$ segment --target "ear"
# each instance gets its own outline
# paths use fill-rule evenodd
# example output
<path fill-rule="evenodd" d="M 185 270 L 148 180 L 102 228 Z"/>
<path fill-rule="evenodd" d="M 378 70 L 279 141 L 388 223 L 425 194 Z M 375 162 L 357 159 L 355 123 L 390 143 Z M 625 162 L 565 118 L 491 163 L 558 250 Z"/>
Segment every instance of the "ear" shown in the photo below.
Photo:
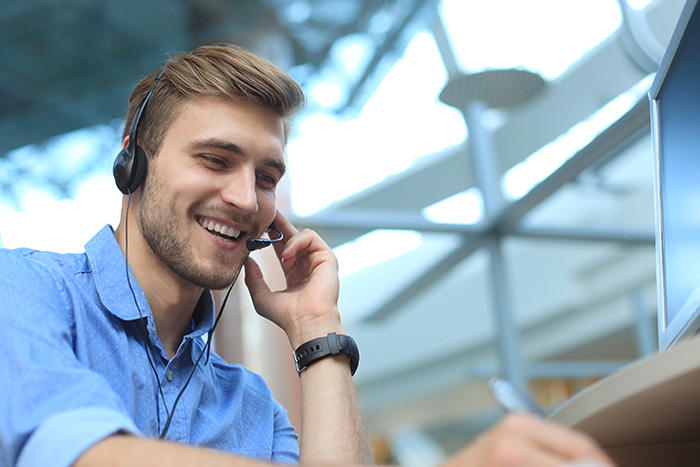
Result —
<path fill-rule="evenodd" d="M 122 146 L 122 150 L 126 149 L 126 148 L 128 145 L 130 138 L 130 136 L 128 135 L 123 139 Z"/>

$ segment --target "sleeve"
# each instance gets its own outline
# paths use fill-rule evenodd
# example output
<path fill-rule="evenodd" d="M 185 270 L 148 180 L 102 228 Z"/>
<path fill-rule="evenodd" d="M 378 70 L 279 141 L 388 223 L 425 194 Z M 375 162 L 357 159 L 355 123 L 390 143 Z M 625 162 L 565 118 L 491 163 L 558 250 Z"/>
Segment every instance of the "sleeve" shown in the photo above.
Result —
<path fill-rule="evenodd" d="M 90 370 L 79 362 L 73 350 L 71 300 L 58 270 L 53 273 L 16 252 L 0 251 L 0 359 L 0 452 L 0 466 L 20 466 L 65 467 L 70 465 L 90 446 L 101 439 L 118 432 L 138 433 L 138 429 L 130 418 L 121 401 L 102 376 Z"/>
<path fill-rule="evenodd" d="M 298 464 L 299 460 L 299 454 L 298 437 L 288 418 L 287 412 L 282 405 L 275 401 L 277 407 L 275 411 L 275 424 L 273 445 L 272 452 L 272 461 L 276 463 L 285 464 Z"/>

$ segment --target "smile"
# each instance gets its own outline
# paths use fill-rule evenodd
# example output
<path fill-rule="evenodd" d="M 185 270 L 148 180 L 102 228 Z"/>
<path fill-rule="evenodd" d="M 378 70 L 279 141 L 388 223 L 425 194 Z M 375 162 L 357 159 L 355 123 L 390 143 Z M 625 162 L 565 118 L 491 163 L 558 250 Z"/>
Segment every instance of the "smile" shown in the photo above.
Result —
<path fill-rule="evenodd" d="M 223 225 L 214 221 L 199 218 L 198 221 L 200 225 L 209 231 L 216 234 L 221 237 L 230 240 L 237 240 L 240 235 L 242 231 L 229 226 Z"/>

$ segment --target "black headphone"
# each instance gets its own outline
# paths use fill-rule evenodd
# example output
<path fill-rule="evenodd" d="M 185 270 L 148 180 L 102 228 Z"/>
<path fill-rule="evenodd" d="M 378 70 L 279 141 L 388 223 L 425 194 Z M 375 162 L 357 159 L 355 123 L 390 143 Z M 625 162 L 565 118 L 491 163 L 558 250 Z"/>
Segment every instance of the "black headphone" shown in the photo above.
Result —
<path fill-rule="evenodd" d="M 115 159 L 113 167 L 113 173 L 117 187 L 124 194 L 129 194 L 134 192 L 138 188 L 145 178 L 147 170 L 147 158 L 143 149 L 137 145 L 137 138 L 138 128 L 145 108 L 154 90 L 157 83 L 165 71 L 161 71 L 156 77 L 152 86 L 137 111 L 133 119 L 129 135 L 129 141 L 127 147 L 120 151 Z"/>

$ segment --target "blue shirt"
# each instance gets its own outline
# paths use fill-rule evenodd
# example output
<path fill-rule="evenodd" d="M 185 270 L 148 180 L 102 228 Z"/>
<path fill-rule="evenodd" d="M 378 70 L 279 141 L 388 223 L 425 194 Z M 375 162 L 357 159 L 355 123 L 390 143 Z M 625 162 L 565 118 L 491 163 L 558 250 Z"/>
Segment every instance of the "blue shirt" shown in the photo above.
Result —
<path fill-rule="evenodd" d="M 111 228 L 107 225 L 87 245 L 84 254 L 60 254 L 26 249 L 0 250 L 0 466 L 66 467 L 94 443 L 118 431 L 156 438 L 162 431 L 167 419 L 166 409 L 145 349 L 143 334 L 139 328 L 140 316 L 127 282 L 124 257 Z M 167 436 L 168 440 L 219 449 L 250 457 L 284 463 L 298 463 L 297 438 L 282 406 L 275 400 L 263 379 L 238 365 L 229 365 L 213 352 L 207 365 L 202 359 L 176 408 Z M 211 293 L 205 292 L 197 305 L 189 330 L 175 356 L 169 361 L 157 335 L 148 300 L 130 273 L 133 289 L 146 322 L 150 343 L 149 348 L 169 411 L 205 345 L 204 336 L 212 326 L 214 309 Z"/>

